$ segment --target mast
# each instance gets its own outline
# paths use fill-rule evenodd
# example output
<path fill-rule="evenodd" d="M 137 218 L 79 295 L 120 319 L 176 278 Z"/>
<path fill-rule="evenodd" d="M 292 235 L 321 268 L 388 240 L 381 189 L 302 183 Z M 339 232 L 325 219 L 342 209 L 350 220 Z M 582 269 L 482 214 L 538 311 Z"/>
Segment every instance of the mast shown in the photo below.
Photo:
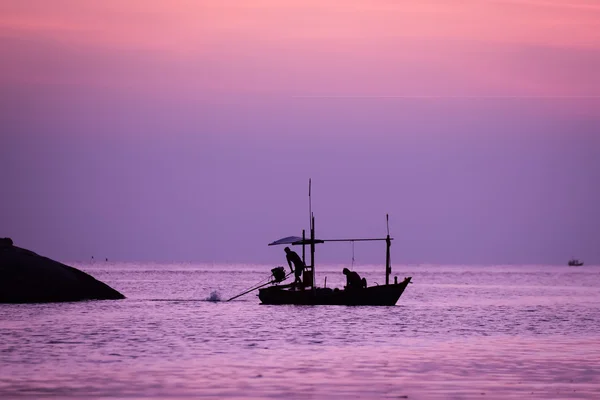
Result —
<path fill-rule="evenodd" d="M 315 254 L 315 235 L 314 220 L 314 216 L 312 216 L 311 221 L 311 244 L 310 242 L 311 250 L 311 256 L 312 278 L 312 286 L 314 289 L 315 275 L 315 262 L 314 258 Z"/>
<path fill-rule="evenodd" d="M 389 277 L 391 273 L 391 266 L 390 253 L 391 241 L 389 233 L 389 216 L 390 215 L 386 214 L 386 224 L 387 228 L 386 245 L 386 285 L 389 285 Z"/>
<path fill-rule="evenodd" d="M 314 290 L 315 276 L 315 259 L 314 261 L 315 253 L 315 237 L 314 220 L 314 216 L 312 212 L 311 186 L 311 178 L 309 178 L 309 189 L 308 193 L 309 197 L 309 217 L 310 237 L 311 241 L 310 245 L 311 257 L 311 270 L 312 280 L 311 285 Z"/>
<path fill-rule="evenodd" d="M 302 260 L 304 264 L 305 265 L 306 265 L 305 254 L 305 231 L 303 228 L 302 233 Z"/>
<path fill-rule="evenodd" d="M 312 214 L 311 188 L 311 178 L 309 178 L 308 194 L 309 202 L 309 224 L 311 244 L 310 246 L 311 256 L 311 266 L 313 273 L 313 275 L 314 276 L 314 230 L 313 226 L 314 222 L 314 218 Z M 304 232 L 303 234 L 303 240 L 304 238 Z M 303 248 L 304 250 L 304 246 L 303 244 Z M 314 281 L 314 277 L 313 278 L 313 282 Z"/>
<path fill-rule="evenodd" d="M 309 200 L 309 228 L 312 229 L 312 218 L 311 199 L 311 178 L 309 178 L 308 196 Z"/>

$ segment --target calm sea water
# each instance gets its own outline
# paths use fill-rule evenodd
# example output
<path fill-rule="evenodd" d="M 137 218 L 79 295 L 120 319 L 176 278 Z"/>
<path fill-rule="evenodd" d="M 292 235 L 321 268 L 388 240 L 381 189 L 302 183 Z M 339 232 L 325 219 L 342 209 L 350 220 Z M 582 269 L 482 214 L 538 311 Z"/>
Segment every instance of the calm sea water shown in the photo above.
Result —
<path fill-rule="evenodd" d="M 231 302 L 206 301 L 217 296 L 226 299 L 264 278 L 272 266 L 96 263 L 75 265 L 127 295 L 127 300 L 33 305 L 0 305 L 0 398 L 44 397 L 195 398 L 294 398 L 523 399 L 600 399 L 600 267 L 502 266 L 425 266 L 393 267 L 398 277 L 413 276 L 413 281 L 395 307 L 262 306 L 254 293 Z M 342 266 L 331 266 L 317 270 L 319 283 L 327 276 L 327 286 L 343 286 Z M 383 281 L 383 267 L 356 267 L 371 283 Z"/>

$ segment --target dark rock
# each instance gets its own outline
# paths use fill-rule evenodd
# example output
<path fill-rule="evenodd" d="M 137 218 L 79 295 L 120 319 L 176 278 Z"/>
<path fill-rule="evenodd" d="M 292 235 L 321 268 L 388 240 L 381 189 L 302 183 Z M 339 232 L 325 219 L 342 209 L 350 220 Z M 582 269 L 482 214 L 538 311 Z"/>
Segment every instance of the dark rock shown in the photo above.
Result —
<path fill-rule="evenodd" d="M 122 294 L 84 272 L 61 263 L 39 255 L 31 251 L 17 247 L 12 245 L 12 240 L 4 237 L 0 242 L 0 303 L 28 303 L 51 302 L 64 302 L 71 301 L 125 299 Z"/>

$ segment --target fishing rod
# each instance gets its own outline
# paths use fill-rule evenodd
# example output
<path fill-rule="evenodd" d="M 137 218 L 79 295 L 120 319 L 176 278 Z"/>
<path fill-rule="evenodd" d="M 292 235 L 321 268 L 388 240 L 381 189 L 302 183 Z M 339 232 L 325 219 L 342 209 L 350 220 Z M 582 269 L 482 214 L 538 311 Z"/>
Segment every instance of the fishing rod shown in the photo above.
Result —
<path fill-rule="evenodd" d="M 276 279 L 274 276 L 274 279 L 269 281 L 269 282 L 264 283 L 250 289 L 248 289 L 237 295 L 227 300 L 227 302 L 228 302 L 235 299 L 240 297 L 253 291 L 268 285 L 270 284 L 277 283 L 284 281 L 293 273 L 293 271 L 288 273 L 282 278 L 284 279 Z"/>
<path fill-rule="evenodd" d="M 263 284 L 247 290 L 227 300 L 227 302 L 228 302 L 235 299 L 240 297 L 251 292 L 260 288 L 268 285 L 272 283 L 272 281 L 270 281 L 268 282 Z"/>

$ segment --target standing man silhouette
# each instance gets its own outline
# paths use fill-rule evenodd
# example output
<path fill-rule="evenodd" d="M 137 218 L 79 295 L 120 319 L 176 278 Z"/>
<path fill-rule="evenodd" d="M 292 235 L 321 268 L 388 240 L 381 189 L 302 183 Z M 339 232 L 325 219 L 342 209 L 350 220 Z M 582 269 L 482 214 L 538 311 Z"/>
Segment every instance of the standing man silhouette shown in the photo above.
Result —
<path fill-rule="evenodd" d="M 301 276 L 303 271 L 305 267 L 304 263 L 298 254 L 290 249 L 289 247 L 285 247 L 286 258 L 291 271 L 295 273 L 295 278 L 294 285 L 298 283 L 302 284 Z M 295 266 L 292 269 L 292 263 Z"/>

